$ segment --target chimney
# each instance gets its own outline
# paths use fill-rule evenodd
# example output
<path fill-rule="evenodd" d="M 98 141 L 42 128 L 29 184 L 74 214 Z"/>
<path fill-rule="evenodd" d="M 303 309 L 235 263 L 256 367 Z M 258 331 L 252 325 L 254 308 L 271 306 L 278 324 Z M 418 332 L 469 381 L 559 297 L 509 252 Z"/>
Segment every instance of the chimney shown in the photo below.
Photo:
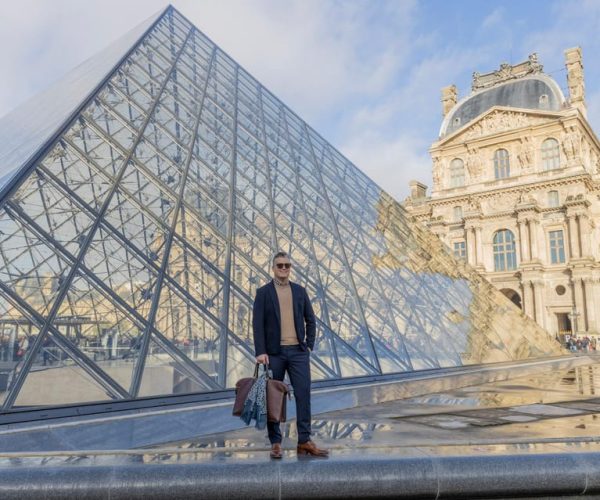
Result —
<path fill-rule="evenodd" d="M 584 117 L 587 117 L 587 109 L 585 101 L 585 95 L 584 76 L 582 60 L 582 51 L 580 47 L 576 47 L 565 50 L 565 64 L 567 71 L 567 81 L 569 89 L 569 99 L 571 106 L 572 106 L 580 110 Z"/>
<path fill-rule="evenodd" d="M 410 197 L 412 201 L 415 201 L 423 199 L 426 197 L 427 186 L 415 180 L 411 180 L 409 184 L 410 188 Z"/>
<path fill-rule="evenodd" d="M 445 117 L 453 106 L 457 104 L 457 97 L 458 95 L 457 88 L 454 84 L 446 87 L 442 88 L 441 93 L 442 94 L 441 99 L 443 110 L 443 116 Z"/>

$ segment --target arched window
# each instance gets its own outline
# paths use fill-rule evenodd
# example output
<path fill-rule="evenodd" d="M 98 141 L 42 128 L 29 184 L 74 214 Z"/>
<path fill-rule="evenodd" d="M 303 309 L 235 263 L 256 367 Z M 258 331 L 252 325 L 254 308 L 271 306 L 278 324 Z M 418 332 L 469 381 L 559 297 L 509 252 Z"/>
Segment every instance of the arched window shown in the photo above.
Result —
<path fill-rule="evenodd" d="M 494 271 L 507 271 L 516 269 L 516 253 L 514 237 L 513 233 L 510 230 L 504 229 L 496 232 L 493 237 Z"/>
<path fill-rule="evenodd" d="M 462 160 L 458 158 L 456 158 L 451 161 L 450 170 L 450 187 L 457 187 L 464 186 L 465 179 L 464 168 L 464 164 Z"/>
<path fill-rule="evenodd" d="M 547 138 L 542 144 L 541 152 L 542 154 L 542 161 L 544 170 L 552 170 L 560 168 L 560 155 L 559 144 L 557 140 L 553 138 Z"/>
<path fill-rule="evenodd" d="M 494 164 L 495 178 L 498 179 L 506 178 L 510 176 L 510 169 L 509 154 L 506 149 L 497 149 L 494 154 Z"/>

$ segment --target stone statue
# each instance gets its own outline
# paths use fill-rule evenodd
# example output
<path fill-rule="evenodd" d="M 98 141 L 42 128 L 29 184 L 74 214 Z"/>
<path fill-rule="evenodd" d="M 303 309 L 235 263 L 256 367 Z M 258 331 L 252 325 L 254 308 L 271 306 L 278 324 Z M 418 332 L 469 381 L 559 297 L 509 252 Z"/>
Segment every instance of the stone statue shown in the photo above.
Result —
<path fill-rule="evenodd" d="M 590 158 L 591 151 L 590 145 L 588 141 L 584 139 L 585 140 L 581 140 L 581 161 L 583 165 L 586 169 L 590 169 L 591 165 Z"/>
<path fill-rule="evenodd" d="M 570 129 L 566 130 L 561 133 L 561 142 L 564 153 L 567 160 L 569 162 L 573 161 L 576 157 L 579 151 L 579 143 L 581 139 L 578 130 L 574 127 L 570 127 Z"/>
<path fill-rule="evenodd" d="M 532 166 L 533 160 L 533 148 L 531 140 L 529 137 L 523 137 L 517 147 L 517 158 L 519 165 L 522 170 L 526 170 Z"/>
<path fill-rule="evenodd" d="M 440 156 L 433 156 L 432 158 L 433 166 L 432 171 L 433 189 L 437 189 L 441 187 L 442 168 Z"/>
<path fill-rule="evenodd" d="M 532 73 L 538 73 L 542 71 L 543 67 L 539 62 L 537 53 L 533 53 L 528 56 L 528 60 L 531 74 Z"/>
<path fill-rule="evenodd" d="M 474 179 L 479 177 L 481 175 L 482 165 L 481 158 L 478 149 L 474 147 L 470 147 L 472 148 L 468 148 L 468 153 L 466 159 L 466 166 L 470 177 Z"/>
<path fill-rule="evenodd" d="M 501 63 L 499 70 L 495 71 L 495 75 L 500 81 L 509 79 L 512 75 L 512 67 L 510 64 L 506 63 Z"/>

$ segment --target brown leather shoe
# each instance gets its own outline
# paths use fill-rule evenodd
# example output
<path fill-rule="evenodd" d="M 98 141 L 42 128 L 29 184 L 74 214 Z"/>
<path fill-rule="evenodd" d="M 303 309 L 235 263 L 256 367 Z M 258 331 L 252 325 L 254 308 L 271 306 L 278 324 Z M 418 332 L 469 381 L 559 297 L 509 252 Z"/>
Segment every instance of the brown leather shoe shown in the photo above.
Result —
<path fill-rule="evenodd" d="M 308 441 L 309 442 L 298 444 L 297 447 L 297 456 L 304 456 L 323 457 L 328 457 L 329 453 L 327 449 L 320 449 L 316 446 L 314 442 Z"/>
<path fill-rule="evenodd" d="M 281 445 L 280 443 L 274 443 L 271 448 L 270 457 L 273 459 L 280 459 L 283 457 Z"/>

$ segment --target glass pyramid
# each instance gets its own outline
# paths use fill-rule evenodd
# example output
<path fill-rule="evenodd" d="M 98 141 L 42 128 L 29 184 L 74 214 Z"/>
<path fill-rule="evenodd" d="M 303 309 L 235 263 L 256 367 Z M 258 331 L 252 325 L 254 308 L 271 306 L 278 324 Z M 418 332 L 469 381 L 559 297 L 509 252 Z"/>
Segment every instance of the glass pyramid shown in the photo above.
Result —
<path fill-rule="evenodd" d="M 317 315 L 317 339 L 312 368 L 314 379 L 328 380 L 556 355 L 560 347 L 474 271 L 452 257 L 438 239 L 415 225 L 395 201 L 174 9 L 169 7 L 100 55 L 83 64 L 61 84 L 1 120 L 0 181 L 0 403 L 4 412 L 16 408 L 220 390 L 252 372 L 253 358 L 251 314 L 255 289 L 269 280 L 270 257 L 279 249 L 289 252 L 294 263 L 294 279 L 308 289 Z M 38 125 L 22 131 L 28 115 Z"/>

